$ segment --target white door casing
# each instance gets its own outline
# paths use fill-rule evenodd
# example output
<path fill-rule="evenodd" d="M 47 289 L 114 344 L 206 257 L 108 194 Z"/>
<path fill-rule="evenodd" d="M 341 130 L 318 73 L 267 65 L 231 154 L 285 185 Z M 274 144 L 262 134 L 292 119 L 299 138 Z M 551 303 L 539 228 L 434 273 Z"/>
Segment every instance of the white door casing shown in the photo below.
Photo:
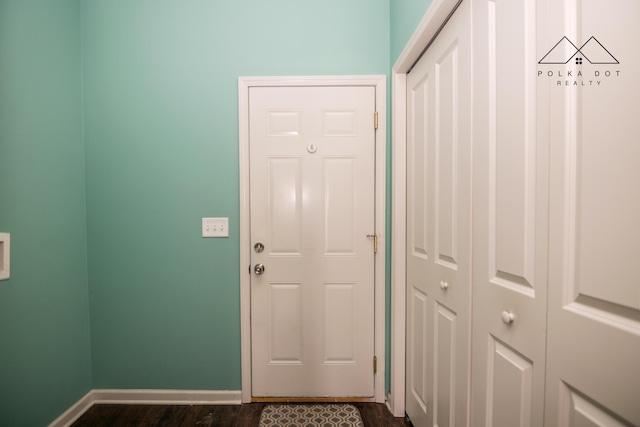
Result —
<path fill-rule="evenodd" d="M 372 396 L 375 390 L 375 400 L 382 401 L 384 396 L 384 262 L 373 263 L 373 240 L 365 235 L 379 233 L 377 258 L 384 259 L 384 118 L 378 120 L 378 132 L 373 132 L 373 110 L 384 115 L 384 76 L 364 77 L 239 78 L 241 161 L 241 237 L 242 279 L 243 401 L 250 401 L 252 396 Z M 358 154 L 348 151 L 360 137 L 368 140 L 368 160 L 356 159 Z M 273 152 L 256 150 L 260 129 L 273 141 L 279 139 L 280 144 L 266 144 Z M 263 263 L 267 271 L 261 276 L 249 276 L 246 267 Z M 371 266 L 363 277 L 352 277 L 357 263 Z M 296 125 L 301 133 L 315 132 L 316 136 L 307 141 L 294 135 Z M 357 101 L 365 93 L 368 112 L 361 111 Z M 265 246 L 264 252 L 256 254 L 251 247 L 260 240 Z M 360 314 L 349 315 L 347 309 L 360 303 Z M 304 330 L 289 321 L 293 317 L 302 318 Z M 378 357 L 378 374 L 373 376 L 373 354 Z M 347 227 L 335 228 L 341 217 L 347 217 Z M 249 173 L 253 175 L 254 191 L 249 192 Z M 346 314 L 336 317 L 329 306 Z M 270 373 L 260 372 L 260 366 L 269 368 Z M 256 224 L 249 236 L 251 220 Z M 364 215 L 362 204 L 370 206 Z M 304 286 L 314 280 L 318 286 Z M 316 367 L 299 369 L 312 363 Z M 250 340 L 252 324 L 254 343 Z M 256 304 L 266 299 L 267 305 Z M 365 190 L 362 179 L 368 181 Z"/>
<path fill-rule="evenodd" d="M 549 78 L 551 85 L 550 244 L 546 403 L 545 424 L 549 426 L 640 426 L 640 277 L 638 266 L 640 254 L 640 140 L 637 121 L 640 110 L 640 56 L 638 52 L 640 3 L 633 0 L 618 0 L 604 3 L 594 0 L 571 1 L 564 0 L 552 8 L 547 51 L 564 36 L 579 47 L 588 43 L 581 51 L 582 64 L 575 64 L 574 51 L 565 44 L 561 57 L 572 58 L 569 64 L 539 66 L 544 75 L 551 71 L 556 78 Z M 593 81 L 592 86 L 582 86 L 581 81 Z"/>
<path fill-rule="evenodd" d="M 414 425 L 467 426 L 470 376 L 471 230 L 471 36 L 470 2 L 463 1 L 429 49 L 407 76 L 407 340 L 406 411 Z"/>

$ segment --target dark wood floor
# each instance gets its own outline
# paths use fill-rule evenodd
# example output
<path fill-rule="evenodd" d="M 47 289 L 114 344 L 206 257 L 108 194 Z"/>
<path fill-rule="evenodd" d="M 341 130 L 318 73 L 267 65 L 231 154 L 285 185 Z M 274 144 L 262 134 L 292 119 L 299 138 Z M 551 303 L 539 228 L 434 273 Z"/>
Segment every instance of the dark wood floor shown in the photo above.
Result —
<path fill-rule="evenodd" d="M 207 406 L 173 405 L 136 405 L 98 404 L 93 406 L 74 423 L 71 427 L 122 427 L 137 426 L 154 427 L 158 426 L 185 427 L 257 427 L 261 411 L 268 403 L 254 403 L 242 405 Z M 394 418 L 383 404 L 367 403 L 350 403 L 360 410 L 365 427 L 410 427 L 411 423 L 407 419 L 399 418 Z"/>

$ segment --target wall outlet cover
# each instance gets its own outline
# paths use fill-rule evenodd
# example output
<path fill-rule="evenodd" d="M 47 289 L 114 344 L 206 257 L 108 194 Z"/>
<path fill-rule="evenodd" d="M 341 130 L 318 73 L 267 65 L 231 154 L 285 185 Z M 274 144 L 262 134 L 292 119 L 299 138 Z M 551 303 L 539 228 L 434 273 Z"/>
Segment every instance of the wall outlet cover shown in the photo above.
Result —
<path fill-rule="evenodd" d="M 0 233 L 0 280 L 6 280 L 10 278 L 10 233 Z"/>

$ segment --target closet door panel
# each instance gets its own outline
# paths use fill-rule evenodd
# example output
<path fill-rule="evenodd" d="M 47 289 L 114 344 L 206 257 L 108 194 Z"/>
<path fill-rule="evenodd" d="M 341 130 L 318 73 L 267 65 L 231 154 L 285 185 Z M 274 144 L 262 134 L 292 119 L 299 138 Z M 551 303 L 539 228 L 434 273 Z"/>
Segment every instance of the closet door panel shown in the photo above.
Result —
<path fill-rule="evenodd" d="M 544 13 L 544 2 L 532 0 L 481 0 L 474 3 L 474 73 L 476 77 L 474 89 L 474 149 L 473 328 L 473 378 L 472 425 L 477 426 L 507 425 L 530 426 L 542 425 L 545 363 L 547 275 L 548 138 L 544 114 L 546 106 L 548 84 L 536 79 L 537 52 L 542 30 L 538 32 L 538 20 Z"/>
<path fill-rule="evenodd" d="M 640 84 L 636 72 L 640 67 L 637 44 L 640 34 L 637 20 L 640 15 L 640 3 L 633 0 L 617 0 L 605 3 L 594 0 L 565 0 L 557 9 L 559 13 L 553 22 L 555 28 L 580 47 L 581 65 L 574 59 L 562 66 L 546 66 L 544 70 L 580 72 L 585 79 L 599 81 L 598 86 L 564 85 L 552 89 L 551 116 L 552 125 L 551 140 L 550 270 L 547 395 L 547 425 L 640 425 L 640 278 L 637 265 L 640 255 L 640 146 L 637 128 L 637 113 L 640 109 Z M 575 52 L 567 45 L 563 56 L 570 57 Z"/>
<path fill-rule="evenodd" d="M 471 278 L 470 274 L 471 232 L 471 76 L 470 1 L 464 0 L 429 49 L 407 76 L 408 147 L 407 166 L 407 302 L 408 318 L 406 411 L 415 426 L 467 426 L 469 391 Z"/>

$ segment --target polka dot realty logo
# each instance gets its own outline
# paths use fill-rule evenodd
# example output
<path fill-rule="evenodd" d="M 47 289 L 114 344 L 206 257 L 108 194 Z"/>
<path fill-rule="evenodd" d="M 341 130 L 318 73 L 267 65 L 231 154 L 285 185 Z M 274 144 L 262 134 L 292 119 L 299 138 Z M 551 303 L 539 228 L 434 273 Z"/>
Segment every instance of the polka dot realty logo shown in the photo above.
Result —
<path fill-rule="evenodd" d="M 546 78 L 553 79 L 555 86 L 565 87 L 584 86 L 598 87 L 602 85 L 609 79 L 620 77 L 619 62 L 608 49 L 593 36 L 588 39 L 580 48 L 564 35 L 540 60 L 537 72 L 538 78 Z"/>

